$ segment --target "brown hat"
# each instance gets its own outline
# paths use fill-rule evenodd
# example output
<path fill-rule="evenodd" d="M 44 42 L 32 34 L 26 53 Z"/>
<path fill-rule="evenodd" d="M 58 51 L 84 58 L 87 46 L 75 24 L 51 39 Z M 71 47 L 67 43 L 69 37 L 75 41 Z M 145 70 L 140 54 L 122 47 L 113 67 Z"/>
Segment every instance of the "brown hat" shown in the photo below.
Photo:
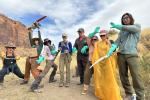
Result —
<path fill-rule="evenodd" d="M 13 42 L 8 42 L 8 44 L 4 47 L 7 48 L 14 48 L 15 49 L 16 48 L 15 44 L 11 43 Z"/>
<path fill-rule="evenodd" d="M 40 39 L 36 37 L 34 38 L 32 38 L 32 41 L 33 45 L 36 40 L 39 41 L 40 41 Z"/>

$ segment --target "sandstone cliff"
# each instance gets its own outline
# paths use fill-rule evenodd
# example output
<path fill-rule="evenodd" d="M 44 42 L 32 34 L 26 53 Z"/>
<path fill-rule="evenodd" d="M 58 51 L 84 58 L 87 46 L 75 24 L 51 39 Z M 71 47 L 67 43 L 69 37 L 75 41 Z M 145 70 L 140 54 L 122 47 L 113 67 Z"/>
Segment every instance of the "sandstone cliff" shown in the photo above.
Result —
<path fill-rule="evenodd" d="M 25 47 L 29 47 L 28 35 L 28 31 L 26 27 L 26 26 L 21 23 L 17 21 L 15 21 L 1 14 L 0 15 L 0 44 L 6 45 L 8 42 L 9 41 L 11 41 L 15 43 L 17 45 L 15 46 Z"/>

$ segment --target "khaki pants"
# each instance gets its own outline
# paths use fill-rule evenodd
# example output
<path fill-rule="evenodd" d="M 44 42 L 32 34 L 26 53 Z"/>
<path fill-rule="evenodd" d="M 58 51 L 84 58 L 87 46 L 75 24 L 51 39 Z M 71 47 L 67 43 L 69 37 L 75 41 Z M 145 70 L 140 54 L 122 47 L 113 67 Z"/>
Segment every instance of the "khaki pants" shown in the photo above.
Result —
<path fill-rule="evenodd" d="M 36 63 L 36 61 L 38 58 L 39 57 L 32 58 L 28 57 L 26 60 L 25 73 L 24 80 L 27 80 L 28 81 L 30 77 L 30 70 L 32 74 L 35 79 L 38 75 L 39 77 L 39 74 L 43 71 L 36 68 L 40 65 Z"/>
<path fill-rule="evenodd" d="M 59 62 L 60 76 L 60 83 L 64 83 L 64 66 L 66 66 L 66 83 L 70 83 L 70 66 L 71 60 L 71 56 L 68 52 L 67 54 L 61 54 L 60 57 Z"/>
<path fill-rule="evenodd" d="M 132 55 L 122 54 L 118 54 L 118 61 L 119 69 L 120 77 L 124 90 L 125 88 L 125 93 L 128 95 L 132 95 L 133 92 L 132 89 L 131 85 L 129 81 L 128 70 L 130 71 L 132 79 L 133 85 L 133 87 L 137 96 L 137 100 L 144 100 L 144 86 L 142 81 L 140 71 L 139 73 L 140 69 L 139 71 L 140 65 L 139 60 L 137 55 Z"/>

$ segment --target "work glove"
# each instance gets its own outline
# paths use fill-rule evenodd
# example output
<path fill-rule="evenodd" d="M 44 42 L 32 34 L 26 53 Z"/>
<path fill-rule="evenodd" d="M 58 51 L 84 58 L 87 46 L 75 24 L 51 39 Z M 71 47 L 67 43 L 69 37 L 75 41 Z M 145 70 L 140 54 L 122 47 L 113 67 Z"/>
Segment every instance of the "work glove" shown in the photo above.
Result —
<path fill-rule="evenodd" d="M 36 60 L 37 64 L 40 64 L 43 60 L 44 62 L 44 57 L 40 55 L 38 60 Z"/>
<path fill-rule="evenodd" d="M 53 55 L 57 54 L 57 52 L 54 48 L 52 51 L 51 49 L 51 54 Z"/>
<path fill-rule="evenodd" d="M 116 49 L 117 47 L 117 45 L 116 44 L 112 44 L 112 45 L 107 54 L 107 57 L 110 57 Z"/>
<path fill-rule="evenodd" d="M 87 50 L 89 47 L 88 46 L 84 46 L 81 50 L 82 55 L 83 54 L 86 54 Z"/>
<path fill-rule="evenodd" d="M 75 53 L 77 51 L 76 47 L 73 47 L 72 52 L 73 53 Z"/>
<path fill-rule="evenodd" d="M 91 38 L 97 33 L 99 33 L 100 29 L 100 28 L 101 27 L 97 26 L 94 31 L 94 32 L 91 33 L 87 36 L 90 38 Z"/>
<path fill-rule="evenodd" d="M 109 24 L 113 27 L 110 28 L 115 28 L 121 30 L 123 26 L 123 25 L 116 24 L 112 22 Z"/>

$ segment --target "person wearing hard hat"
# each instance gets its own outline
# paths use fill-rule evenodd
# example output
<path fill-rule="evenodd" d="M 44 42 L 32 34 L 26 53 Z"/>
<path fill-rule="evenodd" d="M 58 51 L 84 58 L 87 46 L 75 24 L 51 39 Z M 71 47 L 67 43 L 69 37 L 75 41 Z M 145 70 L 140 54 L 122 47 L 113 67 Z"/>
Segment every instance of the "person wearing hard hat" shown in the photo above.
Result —
<path fill-rule="evenodd" d="M 68 37 L 66 33 L 63 33 L 62 36 L 63 41 L 59 42 L 59 43 L 58 47 L 61 53 L 60 55 L 59 62 L 60 76 L 60 80 L 59 87 L 63 87 L 64 86 L 69 87 L 70 81 L 70 64 L 72 59 L 71 58 L 72 50 L 72 46 L 71 42 L 68 41 Z M 64 66 L 66 66 L 66 81 L 64 84 Z"/>

